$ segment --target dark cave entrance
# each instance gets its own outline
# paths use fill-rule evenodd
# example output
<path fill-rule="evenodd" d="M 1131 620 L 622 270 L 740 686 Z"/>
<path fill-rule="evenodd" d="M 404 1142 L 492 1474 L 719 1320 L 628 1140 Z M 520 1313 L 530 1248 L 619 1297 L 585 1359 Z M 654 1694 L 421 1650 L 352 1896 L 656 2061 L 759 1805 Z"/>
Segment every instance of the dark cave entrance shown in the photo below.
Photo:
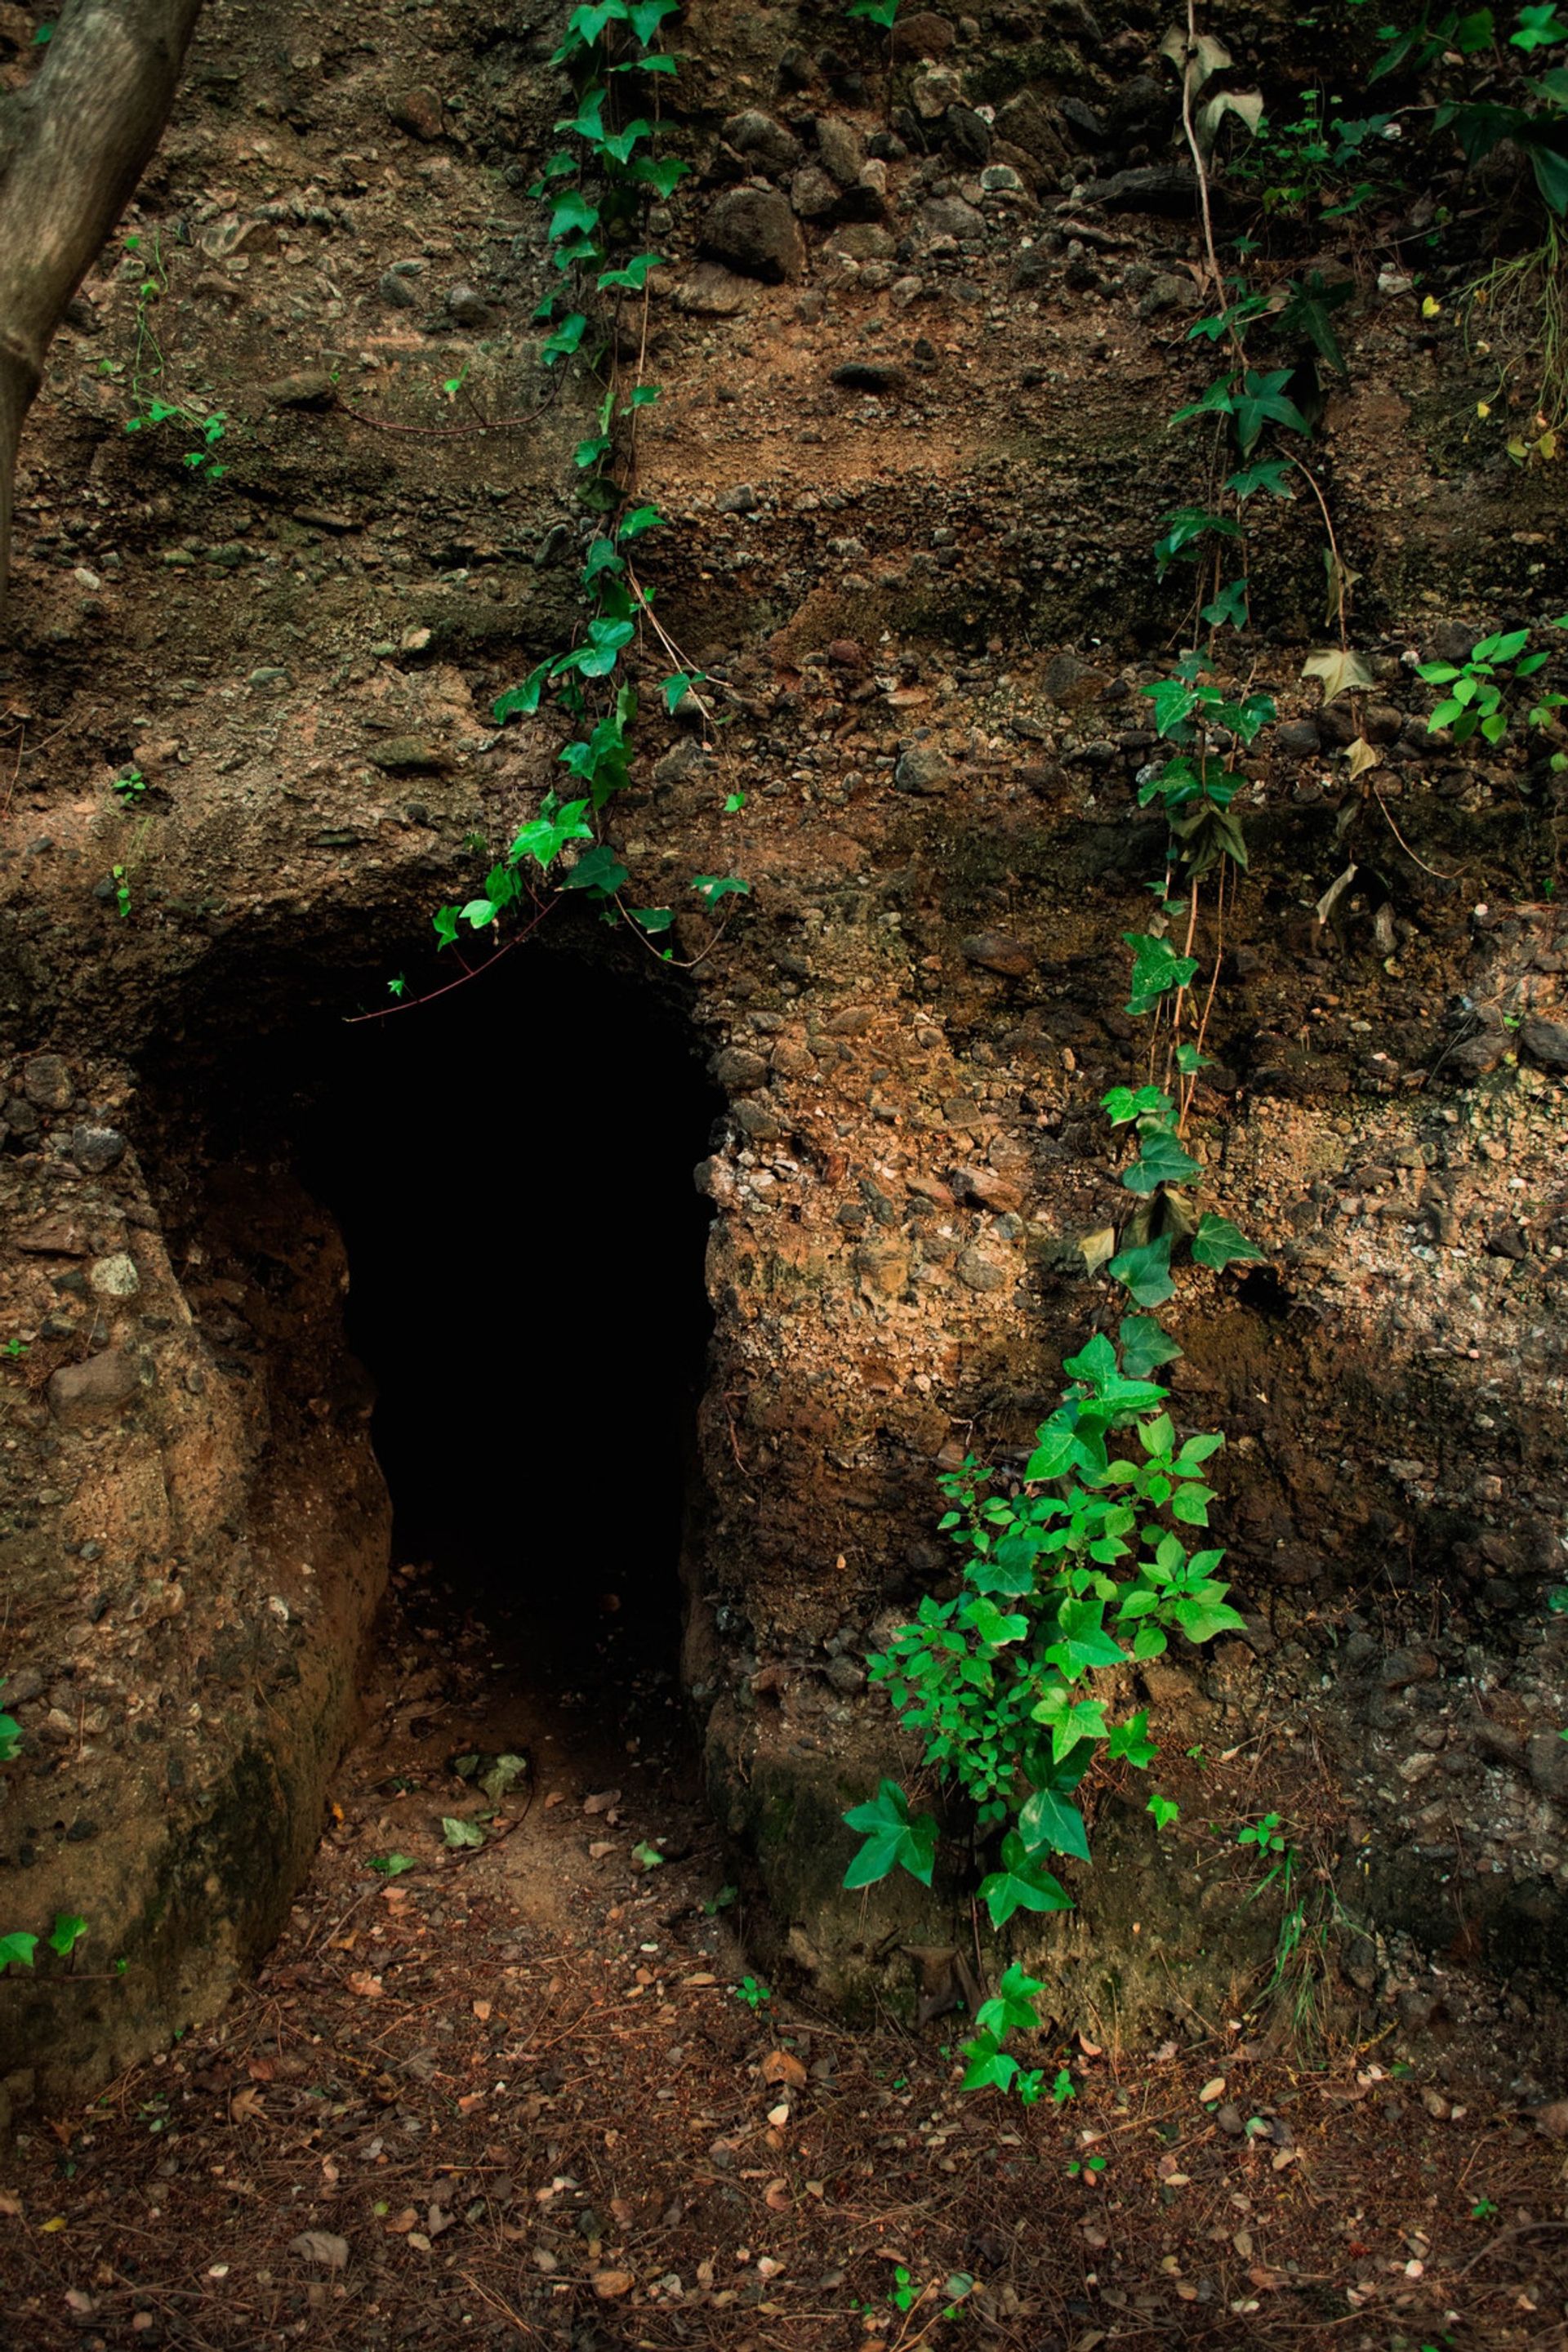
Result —
<path fill-rule="evenodd" d="M 679 1570 L 695 1475 L 695 1423 L 711 1326 L 702 1274 L 709 1209 L 692 1182 L 717 1107 L 684 1017 L 639 978 L 540 948 L 521 950 L 438 1000 L 339 1031 L 328 1078 L 299 1136 L 298 1174 L 340 1224 L 350 1262 L 347 1339 L 374 1383 L 372 1439 L 393 1499 L 395 1562 L 426 1562 L 457 1605 L 483 1616 L 519 1654 L 542 1643 L 554 1672 L 590 1677 L 606 1643 L 673 1671 L 683 1615 Z"/>
<path fill-rule="evenodd" d="M 255 939 L 210 961 L 143 1066 L 143 1106 L 176 1227 L 199 1220 L 205 1167 L 295 1179 L 339 1225 L 349 1262 L 346 1341 L 370 1378 L 350 1409 L 371 1410 L 371 1438 L 394 1504 L 393 1567 L 421 1563 L 426 1619 L 480 1622 L 521 1687 L 575 1687 L 611 1712 L 625 1669 L 674 1675 L 685 1617 L 680 1568 L 697 1496 L 696 1423 L 711 1326 L 703 1277 L 709 1208 L 692 1181 L 721 1101 L 705 1073 L 686 1000 L 674 979 L 636 961 L 615 939 L 565 918 L 560 940 L 520 947 L 437 999 L 363 1021 L 345 1016 L 384 994 L 395 951 L 365 973 L 363 939 L 340 961 L 280 956 Z"/>

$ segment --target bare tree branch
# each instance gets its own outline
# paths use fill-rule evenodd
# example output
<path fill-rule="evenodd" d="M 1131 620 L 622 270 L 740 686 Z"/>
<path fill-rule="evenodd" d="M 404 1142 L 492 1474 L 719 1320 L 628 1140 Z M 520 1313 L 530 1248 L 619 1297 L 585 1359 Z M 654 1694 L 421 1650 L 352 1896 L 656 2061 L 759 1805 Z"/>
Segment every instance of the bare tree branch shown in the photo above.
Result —
<path fill-rule="evenodd" d="M 8 576 L 14 474 L 22 424 L 41 380 L 47 349 L 68 303 L 140 179 L 166 122 L 202 0 L 66 0 L 39 69 L 26 88 L 0 102 L 0 597 Z"/>

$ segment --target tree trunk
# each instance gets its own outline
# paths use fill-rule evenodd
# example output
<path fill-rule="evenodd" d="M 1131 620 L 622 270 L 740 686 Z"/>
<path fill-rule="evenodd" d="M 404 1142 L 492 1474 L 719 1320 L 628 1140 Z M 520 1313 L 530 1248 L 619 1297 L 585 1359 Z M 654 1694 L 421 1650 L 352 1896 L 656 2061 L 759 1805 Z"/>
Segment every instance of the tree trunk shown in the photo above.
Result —
<path fill-rule="evenodd" d="M 139 180 L 164 127 L 202 0 L 66 0 L 42 64 L 29 85 L 0 104 L 0 599 L 8 576 L 14 471 L 22 424 L 40 383 L 47 348 L 69 301 Z"/>

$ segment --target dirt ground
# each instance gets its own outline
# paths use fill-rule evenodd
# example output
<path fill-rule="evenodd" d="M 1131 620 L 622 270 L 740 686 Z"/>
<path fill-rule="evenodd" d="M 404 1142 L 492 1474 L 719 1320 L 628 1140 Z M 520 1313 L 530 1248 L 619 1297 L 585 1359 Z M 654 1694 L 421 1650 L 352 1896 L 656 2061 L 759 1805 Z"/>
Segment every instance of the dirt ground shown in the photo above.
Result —
<path fill-rule="evenodd" d="M 957 2091 L 961 2014 L 910 2031 L 886 2016 L 860 2032 L 800 2008 L 749 1971 L 739 1908 L 700 1799 L 675 1683 L 632 1616 L 597 1615 L 595 1635 L 476 1619 L 427 1571 L 400 1577 L 360 1740 L 342 1769 L 316 1866 L 269 1963 L 211 2028 L 121 2078 L 89 2105 L 26 2132 L 0 2184 L 3 2352 L 122 2347 L 777 2347 L 994 2344 L 1025 2352 L 1090 2352 L 1093 2347 L 1336 2344 L 1355 2351 L 1561 2345 L 1568 2315 L 1568 2199 L 1563 2142 L 1489 2095 L 1428 2036 L 1330 2042 L 1312 2066 L 1289 2063 L 1247 2019 L 1216 2019 L 1152 2050 L 1100 2044 L 1073 2032 L 1036 2053 L 1058 2090 L 1029 2109 Z M 450 1767 L 522 1753 L 531 1769 L 493 1803 Z M 447 1848 L 441 1822 L 485 1818 L 484 1846 Z"/>

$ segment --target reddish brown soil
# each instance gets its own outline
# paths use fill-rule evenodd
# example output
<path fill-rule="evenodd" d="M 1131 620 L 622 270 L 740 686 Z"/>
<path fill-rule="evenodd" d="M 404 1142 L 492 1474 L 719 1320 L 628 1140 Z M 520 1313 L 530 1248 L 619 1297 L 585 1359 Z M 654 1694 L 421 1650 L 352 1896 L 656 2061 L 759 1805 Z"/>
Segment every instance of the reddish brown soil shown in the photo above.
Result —
<path fill-rule="evenodd" d="M 384 2347 L 780 2347 L 993 2344 L 1024 2352 L 1250 2343 L 1373 2347 L 1560 2346 L 1568 2307 L 1568 2210 L 1563 2147 L 1524 2117 L 1436 2090 L 1430 2047 L 1334 2046 L 1306 2072 L 1222 2019 L 1217 2034 L 1151 2053 L 1072 2042 L 1038 2053 L 1049 2080 L 1066 2067 L 1075 2095 L 1029 2110 L 956 2091 L 961 2017 L 853 2032 L 772 1995 L 752 2008 L 737 1992 L 747 1969 L 668 1676 L 617 1659 L 639 1636 L 612 1615 L 597 1651 L 571 1654 L 534 1628 L 509 1645 L 411 1577 L 387 1633 L 365 1736 L 344 1767 L 315 1872 L 268 1966 L 212 2029 L 123 2078 L 89 2108 L 26 2135 L 0 2191 L 3 2348 Z M 535 1767 L 479 1852 L 447 1853 L 438 1819 L 488 1809 L 447 1767 L 453 1754 L 527 1745 Z M 556 1686 L 546 1701 L 518 1681 L 522 1644 Z M 395 1851 L 417 1866 L 388 1882 L 366 1865 Z M 659 1839 L 668 1860 L 639 1870 L 632 1850 Z"/>

